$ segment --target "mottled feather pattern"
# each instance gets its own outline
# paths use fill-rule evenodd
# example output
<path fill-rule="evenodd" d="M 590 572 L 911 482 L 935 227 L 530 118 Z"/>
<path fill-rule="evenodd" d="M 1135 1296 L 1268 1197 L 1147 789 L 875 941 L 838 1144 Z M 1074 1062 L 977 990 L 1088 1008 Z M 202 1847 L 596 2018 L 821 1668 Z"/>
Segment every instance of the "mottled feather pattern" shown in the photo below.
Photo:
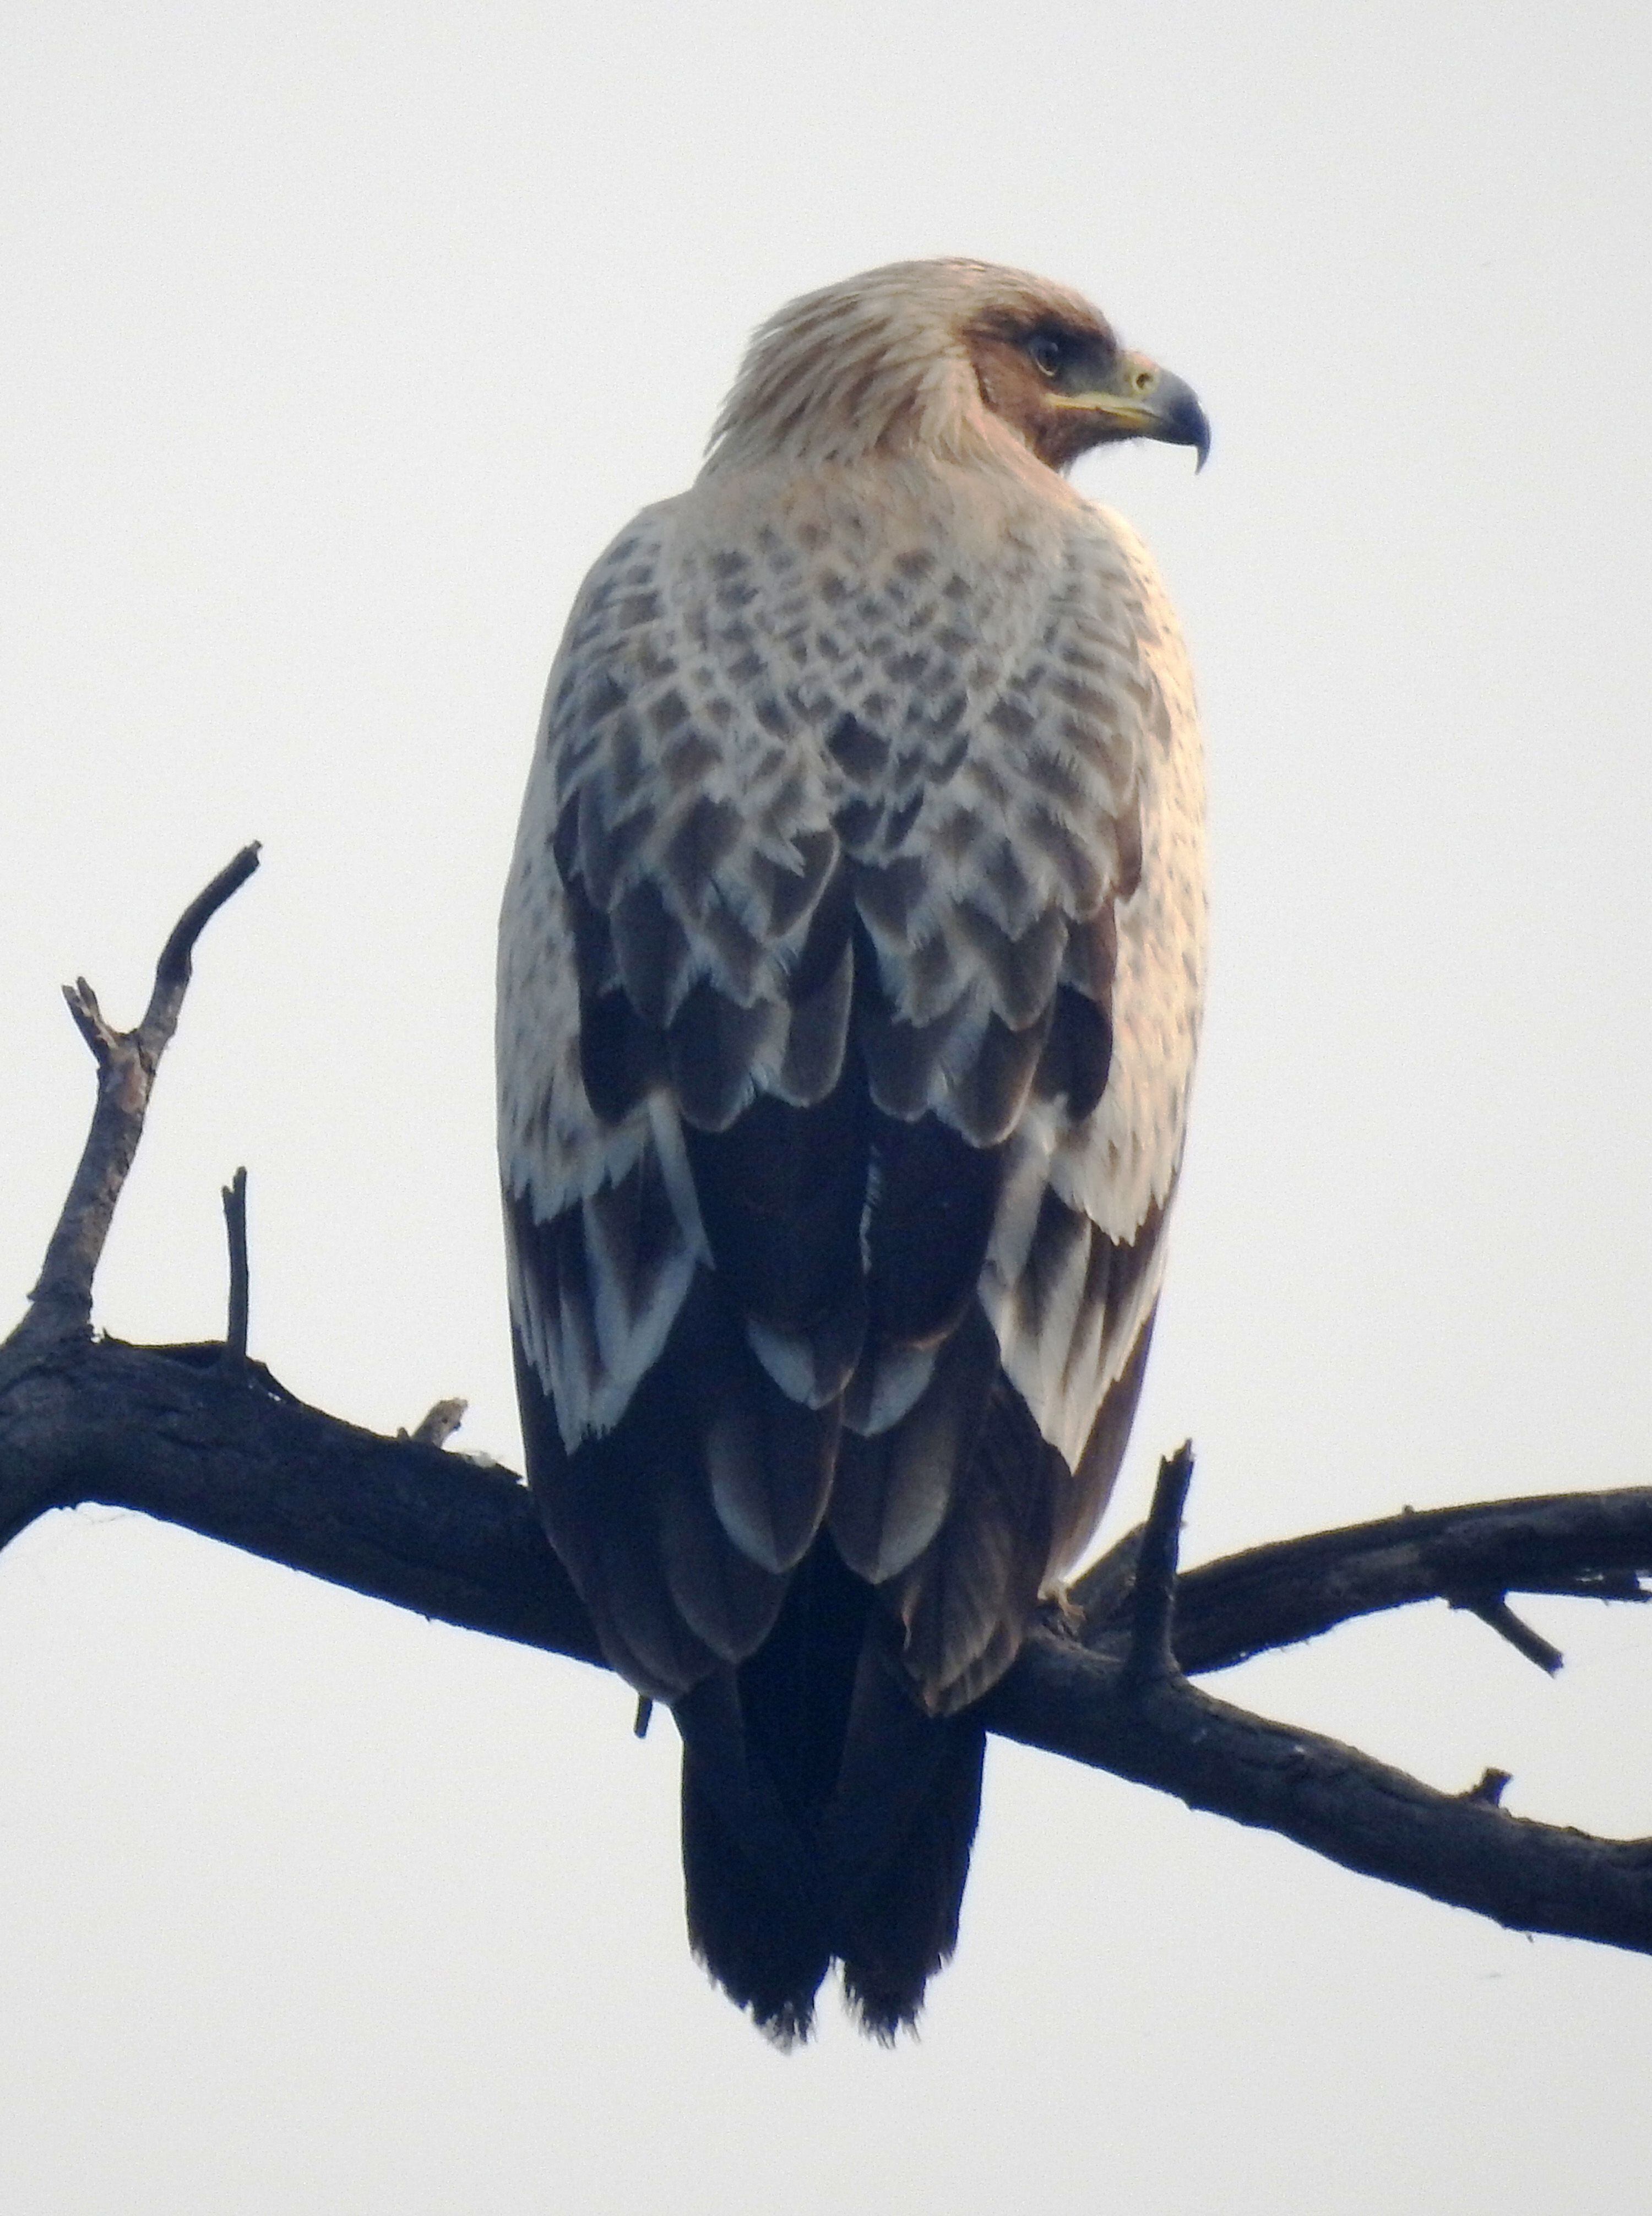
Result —
<path fill-rule="evenodd" d="M 803 1104 L 824 1097 L 841 1069 L 849 975 L 841 953 L 799 1007 L 792 999 L 811 922 L 841 871 L 876 962 L 859 1021 L 877 1105 L 904 1119 L 929 1108 L 983 1144 L 1008 1141 L 1008 1199 L 981 1293 L 1017 1384 L 1070 1463 L 1152 1298 L 1112 1321 L 1110 1357 L 1081 1360 L 1079 1345 L 1031 1339 L 1009 1299 L 1031 1234 L 1015 1199 L 1051 1185 L 1108 1239 L 1128 1238 L 1168 1193 L 1179 1152 L 1197 1006 L 1187 971 L 1202 955 L 1197 766 L 1186 664 L 1152 572 L 1125 526 L 1076 500 L 1033 502 L 1010 477 L 991 515 L 973 483 L 941 482 L 942 525 L 932 473 L 870 515 L 853 483 L 811 487 L 808 502 L 696 496 L 645 513 L 594 571 L 552 679 L 510 897 L 538 913 L 533 927 L 507 932 L 501 1027 L 512 1030 L 502 1135 L 507 1177 L 543 1219 L 627 1170 L 677 1109 L 656 1090 L 605 1125 L 570 1080 L 579 1054 L 569 902 L 589 920 L 580 945 L 588 1010 L 619 991 L 655 1032 L 681 1031 L 686 1120 L 723 1129 L 761 1093 Z M 605 1367 L 557 1354 L 542 1314 L 529 1332 L 570 1442 L 601 1425 L 658 1350 L 705 1241 L 681 1173 L 679 1244 L 628 1350 L 607 1339 Z M 1069 1080 L 1081 1018 L 1106 1062 L 1100 1108 Z M 971 589 L 957 551 L 992 551 L 989 592 Z M 1066 1091 L 1037 1097 L 1045 1052 Z M 1143 875 L 1144 802 L 1150 803 L 1154 867 Z M 743 533 L 743 509 L 756 504 L 770 520 Z"/>

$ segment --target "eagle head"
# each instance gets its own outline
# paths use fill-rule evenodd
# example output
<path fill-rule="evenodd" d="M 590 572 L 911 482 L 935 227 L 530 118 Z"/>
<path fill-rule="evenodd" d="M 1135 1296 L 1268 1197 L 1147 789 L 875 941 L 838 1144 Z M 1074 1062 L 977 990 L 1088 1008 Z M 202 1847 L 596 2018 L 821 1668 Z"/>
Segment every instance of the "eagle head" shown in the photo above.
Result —
<path fill-rule="evenodd" d="M 1032 274 L 977 262 L 954 259 L 894 263 L 837 283 L 789 303 L 756 332 L 714 428 L 706 466 L 713 470 L 779 459 L 799 465 L 857 463 L 875 454 L 923 449 L 962 459 L 1002 440 L 1006 429 L 1043 465 L 1063 471 L 1082 452 L 1101 444 L 1140 437 L 1195 447 L 1201 467 L 1210 447 L 1209 422 L 1190 387 L 1143 354 L 1122 347 L 1105 317 L 1079 293 Z"/>

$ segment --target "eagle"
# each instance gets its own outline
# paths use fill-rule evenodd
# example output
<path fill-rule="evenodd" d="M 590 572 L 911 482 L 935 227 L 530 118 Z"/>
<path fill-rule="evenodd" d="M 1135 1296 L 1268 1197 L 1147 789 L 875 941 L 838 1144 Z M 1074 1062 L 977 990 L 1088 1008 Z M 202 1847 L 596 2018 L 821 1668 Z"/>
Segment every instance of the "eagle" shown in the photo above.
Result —
<path fill-rule="evenodd" d="M 985 1733 L 976 1710 L 1090 1538 L 1113 1488 L 1143 1380 L 1183 1145 L 1205 964 L 1202 756 L 1185 645 L 1151 559 L 1125 521 L 1077 494 L 1064 473 L 1088 448 L 1137 437 L 1208 451 L 1207 420 L 1189 386 L 1119 340 L 1085 298 L 1029 274 L 958 258 L 889 265 L 792 301 L 754 335 L 690 489 L 641 512 L 596 562 L 576 599 L 550 680 L 502 908 L 497 1031 L 500 1147 L 515 1354 L 530 1487 L 609 1663 L 644 1697 L 671 1705 L 682 1738 L 681 1841 L 690 1944 L 717 1982 L 779 2044 L 805 2037 L 833 1964 L 860 2027 L 885 2043 L 915 2020 L 928 1979 L 953 1950 L 980 1794 Z"/>

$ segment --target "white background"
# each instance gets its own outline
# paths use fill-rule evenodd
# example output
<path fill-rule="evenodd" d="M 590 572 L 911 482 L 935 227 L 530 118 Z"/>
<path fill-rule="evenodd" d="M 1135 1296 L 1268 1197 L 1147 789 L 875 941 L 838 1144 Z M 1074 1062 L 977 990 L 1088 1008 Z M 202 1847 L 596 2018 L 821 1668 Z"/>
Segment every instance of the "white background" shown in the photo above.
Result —
<path fill-rule="evenodd" d="M 1648 30 L 1637 5 L 899 4 L 124 5 L 12 0 L 0 97 L 0 622 L 1 1306 L 21 1305 L 83 1133 L 91 1068 L 55 990 L 82 970 L 127 1023 L 177 908 L 249 836 L 266 866 L 213 927 L 98 1288 L 101 1321 L 129 1338 L 206 1337 L 221 1328 L 220 1182 L 250 1166 L 255 1350 L 306 1398 L 385 1429 L 456 1391 L 473 1404 L 457 1444 L 515 1462 L 490 1117 L 492 926 L 545 669 L 582 570 L 632 510 L 687 482 L 747 329 L 792 293 L 891 257 L 962 251 L 1074 282 L 1200 391 L 1217 430 L 1210 470 L 1158 447 L 1095 459 L 1080 482 L 1131 515 L 1159 553 L 1194 647 L 1210 743 L 1217 943 L 1212 999 L 1165 1308 L 1117 1529 L 1140 1508 L 1155 1456 L 1191 1431 L 1201 1452 L 1189 1556 L 1416 1504 L 1648 1478 L 1652 1215 L 1649 534 Z M 416 1620 L 134 1517 L 89 1510 L 32 1528 L 0 1560 L 0 2200 L 15 2216 L 823 2211 L 1532 2212 L 1638 2205 L 1652 2047 L 1652 1964 L 1580 1944 L 1514 1937 L 1109 1779 L 997 1746 L 959 1961 L 937 1985 L 919 2043 L 872 2050 L 829 2009 L 815 2047 L 780 2059 L 700 1979 L 681 1942 L 669 1726 L 638 1746 L 615 1680 Z M 1451 1790 L 1503 1766 L 1517 1811 L 1626 1832 L 1652 1831 L 1652 1631 L 1634 1611 L 1537 1602 L 1529 1613 L 1570 1658 L 1553 1685 L 1470 1619 L 1421 1610 L 1241 1671 L 1222 1690 L 1358 1741 Z"/>

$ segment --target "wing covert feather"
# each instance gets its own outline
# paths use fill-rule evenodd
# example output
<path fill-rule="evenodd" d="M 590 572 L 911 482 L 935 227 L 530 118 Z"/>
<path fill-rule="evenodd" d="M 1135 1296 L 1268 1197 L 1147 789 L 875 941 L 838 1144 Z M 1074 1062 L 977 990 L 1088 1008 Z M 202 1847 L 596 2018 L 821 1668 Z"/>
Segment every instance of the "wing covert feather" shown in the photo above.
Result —
<path fill-rule="evenodd" d="M 1126 526 L 1071 497 L 991 503 L 928 472 L 872 518 L 821 485 L 791 506 L 774 485 L 714 479 L 638 519 L 592 572 L 552 674 L 507 903 L 501 975 L 501 1136 L 518 1337 L 568 1465 L 618 1462 L 644 1401 L 675 1408 L 688 1460 L 631 1509 L 652 1538 L 603 1541 L 617 1589 L 614 1640 L 651 1684 L 668 1688 L 755 1637 L 824 1516 L 850 1566 L 888 1591 L 905 1629 L 907 1666 L 934 1707 L 954 1706 L 1007 1661 L 1041 1584 L 1086 1540 L 1116 1469 L 1162 1268 L 1161 1228 L 1180 1161 L 1204 956 L 1199 765 L 1186 659 L 1156 576 Z M 595 1480 L 556 1493 L 550 1523 L 589 1513 Z M 678 1372 L 714 1341 L 718 1400 Z M 631 1559 L 652 1546 L 665 1567 L 651 1584 Z M 686 1327 L 699 1303 L 718 1310 L 717 1328 Z"/>

